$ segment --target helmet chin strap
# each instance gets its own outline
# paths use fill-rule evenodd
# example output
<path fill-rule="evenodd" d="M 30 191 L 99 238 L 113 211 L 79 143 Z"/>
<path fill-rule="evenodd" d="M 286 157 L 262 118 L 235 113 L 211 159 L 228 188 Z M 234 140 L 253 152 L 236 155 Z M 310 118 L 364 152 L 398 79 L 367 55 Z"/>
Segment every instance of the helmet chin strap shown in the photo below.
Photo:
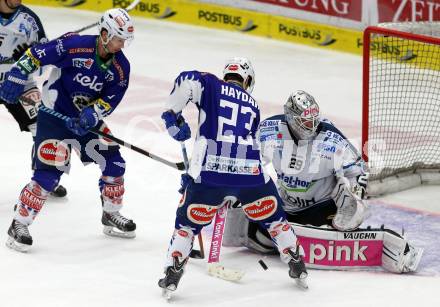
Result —
<path fill-rule="evenodd" d="M 100 38 L 102 45 L 103 48 L 106 53 L 109 54 L 110 52 L 107 47 L 108 42 L 109 44 L 110 39 L 108 37 L 106 42 L 103 38 L 101 34 L 100 37 Z"/>

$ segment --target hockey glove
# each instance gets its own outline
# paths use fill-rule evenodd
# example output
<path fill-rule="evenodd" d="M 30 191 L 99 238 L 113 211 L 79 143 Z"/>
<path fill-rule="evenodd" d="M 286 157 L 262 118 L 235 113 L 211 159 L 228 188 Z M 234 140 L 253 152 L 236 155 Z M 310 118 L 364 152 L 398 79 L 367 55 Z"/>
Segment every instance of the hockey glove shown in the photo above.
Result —
<path fill-rule="evenodd" d="M 89 129 L 95 127 L 99 121 L 99 117 L 97 113 L 93 107 L 84 108 L 80 114 L 79 118 L 69 118 L 66 122 L 66 127 L 76 135 L 83 136 L 89 132 Z"/>
<path fill-rule="evenodd" d="M 18 101 L 18 97 L 23 93 L 25 85 L 27 80 L 27 76 L 22 73 L 19 68 L 14 67 L 6 74 L 4 82 L 0 86 L 0 98 L 10 104 L 16 104 Z"/>
<path fill-rule="evenodd" d="M 189 174 L 185 173 L 181 175 L 181 188 L 177 191 L 181 194 L 184 194 L 185 191 L 190 182 L 191 182 L 192 178 Z"/>
<path fill-rule="evenodd" d="M 13 52 L 12 57 L 14 61 L 15 62 L 16 62 L 22 57 L 25 52 L 30 46 L 26 43 L 19 45 L 15 48 Z"/>
<path fill-rule="evenodd" d="M 185 121 L 183 117 L 180 112 L 176 114 L 171 110 L 170 110 L 163 113 L 161 117 L 164 120 L 167 130 L 171 137 L 178 141 L 183 141 L 187 140 L 191 137 L 191 133 L 189 125 Z"/>

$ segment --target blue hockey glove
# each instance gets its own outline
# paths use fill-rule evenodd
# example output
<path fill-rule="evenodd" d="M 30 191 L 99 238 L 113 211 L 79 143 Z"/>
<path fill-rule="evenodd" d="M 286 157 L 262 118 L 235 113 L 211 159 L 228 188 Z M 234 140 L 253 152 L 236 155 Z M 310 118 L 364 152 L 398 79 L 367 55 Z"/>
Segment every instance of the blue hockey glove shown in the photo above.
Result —
<path fill-rule="evenodd" d="M 27 81 L 27 75 L 22 74 L 19 68 L 14 67 L 6 74 L 4 82 L 0 86 L 0 98 L 10 104 L 16 104 L 18 101 L 18 97 L 23 93 L 26 81 Z"/>
<path fill-rule="evenodd" d="M 189 125 L 185 121 L 181 113 L 176 114 L 171 110 L 170 110 L 163 113 L 161 117 L 164 120 L 167 130 L 171 137 L 178 141 L 185 141 L 191 137 L 191 133 Z"/>
<path fill-rule="evenodd" d="M 88 133 L 89 129 L 95 127 L 99 121 L 99 117 L 97 113 L 93 107 L 84 108 L 80 114 L 79 118 L 71 118 L 66 121 L 66 127 L 70 130 L 76 135 L 83 136 Z"/>
<path fill-rule="evenodd" d="M 185 173 L 181 175 L 181 188 L 177 191 L 181 194 L 183 194 L 185 192 L 186 188 L 189 184 L 191 182 L 192 178 L 188 173 Z"/>

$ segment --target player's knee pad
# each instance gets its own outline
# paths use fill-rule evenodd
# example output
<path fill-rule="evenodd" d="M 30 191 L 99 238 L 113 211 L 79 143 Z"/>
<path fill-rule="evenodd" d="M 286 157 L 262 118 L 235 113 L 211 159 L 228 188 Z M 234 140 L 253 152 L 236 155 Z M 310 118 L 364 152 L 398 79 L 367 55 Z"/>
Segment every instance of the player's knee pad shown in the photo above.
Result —
<path fill-rule="evenodd" d="M 120 177 L 124 175 L 125 173 L 125 161 L 122 157 L 119 151 L 114 152 L 110 157 L 105 157 L 105 166 L 102 167 L 102 176 Z"/>
<path fill-rule="evenodd" d="M 194 234 L 193 230 L 189 227 L 185 226 L 186 227 L 182 227 L 175 229 L 167 253 L 167 257 L 165 267 L 172 266 L 173 264 L 173 257 L 178 257 L 180 262 L 181 262 L 188 257 L 192 249 L 193 245 L 194 238 Z"/>
<path fill-rule="evenodd" d="M 251 220 L 261 222 L 270 222 L 275 219 L 281 219 L 279 218 L 285 219 L 285 214 L 281 207 L 280 207 L 278 203 L 278 199 L 274 196 L 268 196 L 255 200 L 254 202 L 243 205 L 242 208 L 246 216 Z"/>
<path fill-rule="evenodd" d="M 99 181 L 99 186 L 101 193 L 101 195 L 103 210 L 107 212 L 114 212 L 119 211 L 122 207 L 123 200 L 123 196 L 125 192 L 124 183 L 124 178 L 122 177 L 102 176 Z"/>
<path fill-rule="evenodd" d="M 63 172 L 60 171 L 56 169 L 46 170 L 41 170 L 39 169 L 34 171 L 34 176 L 33 174 L 32 180 L 38 183 L 43 189 L 47 191 L 52 192 L 58 184 L 61 176 Z"/>
<path fill-rule="evenodd" d="M 40 186 L 36 181 L 33 180 L 23 188 L 20 194 L 18 202 L 15 209 L 15 214 L 14 219 L 25 225 L 30 225 L 33 221 L 42 208 L 48 196 L 49 192 Z"/>

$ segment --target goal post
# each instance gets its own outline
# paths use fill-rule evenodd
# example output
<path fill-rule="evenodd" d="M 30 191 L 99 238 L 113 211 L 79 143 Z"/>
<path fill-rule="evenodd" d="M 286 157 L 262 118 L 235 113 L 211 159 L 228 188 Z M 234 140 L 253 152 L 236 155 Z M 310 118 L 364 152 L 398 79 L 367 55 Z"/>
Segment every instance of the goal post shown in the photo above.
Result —
<path fill-rule="evenodd" d="M 409 22 L 407 23 L 392 23 L 366 28 L 364 32 L 363 73 L 362 150 L 363 158 L 367 162 L 370 172 L 370 182 L 367 193 L 372 196 L 402 190 L 425 183 L 440 184 L 440 22 Z"/>

